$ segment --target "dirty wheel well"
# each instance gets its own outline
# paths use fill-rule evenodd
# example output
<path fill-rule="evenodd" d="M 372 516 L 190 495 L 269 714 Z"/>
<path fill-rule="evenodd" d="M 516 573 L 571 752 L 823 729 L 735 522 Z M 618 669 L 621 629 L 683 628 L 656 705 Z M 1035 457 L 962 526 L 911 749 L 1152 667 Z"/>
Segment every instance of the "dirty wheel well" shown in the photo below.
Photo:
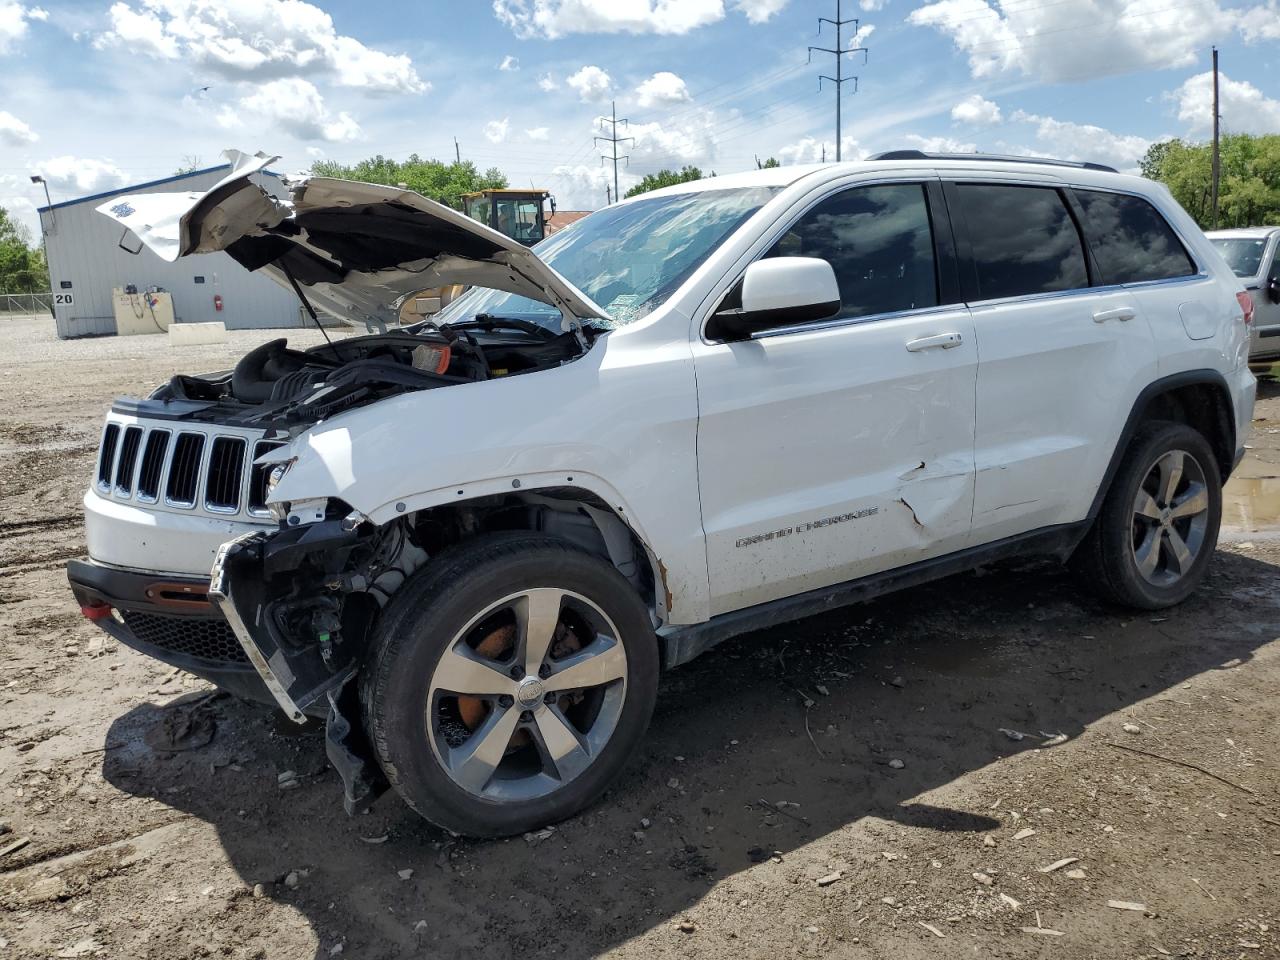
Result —
<path fill-rule="evenodd" d="M 1234 462 L 1236 439 L 1231 401 L 1222 387 L 1211 383 L 1193 383 L 1170 389 L 1151 398 L 1143 410 L 1140 421 L 1164 420 L 1186 424 L 1201 433 L 1209 442 L 1216 456 L 1221 476 L 1225 478 L 1231 470 Z"/>
<path fill-rule="evenodd" d="M 487 533 L 518 531 L 540 532 L 561 539 L 608 561 L 626 577 L 647 605 L 662 612 L 660 581 L 648 551 L 630 527 L 610 505 L 589 491 L 575 487 L 556 487 L 486 497 L 424 509 L 408 518 L 418 542 L 431 557 L 456 544 Z"/>

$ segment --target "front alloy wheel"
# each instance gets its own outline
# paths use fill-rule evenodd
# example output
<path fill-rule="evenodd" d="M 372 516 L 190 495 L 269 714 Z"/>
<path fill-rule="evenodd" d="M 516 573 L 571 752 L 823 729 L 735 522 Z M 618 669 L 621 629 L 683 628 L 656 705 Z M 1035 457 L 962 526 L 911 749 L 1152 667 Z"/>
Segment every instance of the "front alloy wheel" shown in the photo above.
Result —
<path fill-rule="evenodd" d="M 361 696 L 367 731 L 388 779 L 409 805 L 433 822 L 458 834 L 504 837 L 569 817 L 596 799 L 620 771 L 645 732 L 656 698 L 659 650 L 648 609 L 632 585 L 609 562 L 563 542 L 537 534 L 514 533 L 479 538 L 441 554 L 411 578 L 384 611 L 371 643 L 370 659 L 361 675 Z"/>
<path fill-rule="evenodd" d="M 617 629 L 599 606 L 583 596 L 557 588 L 543 586 L 504 597 L 477 615 L 448 644 L 435 669 L 428 694 L 428 719 L 435 756 L 456 784 L 475 796 L 500 800 L 527 800 L 548 795 L 581 774 L 605 748 L 617 727 L 626 695 L 627 662 Z"/>

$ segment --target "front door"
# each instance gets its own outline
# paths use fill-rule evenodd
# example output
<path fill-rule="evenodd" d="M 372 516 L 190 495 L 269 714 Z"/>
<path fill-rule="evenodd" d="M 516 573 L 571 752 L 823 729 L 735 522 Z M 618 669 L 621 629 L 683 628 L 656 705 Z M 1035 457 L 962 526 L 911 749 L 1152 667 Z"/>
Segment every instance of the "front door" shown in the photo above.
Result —
<path fill-rule="evenodd" d="M 969 311 L 955 301 L 950 236 L 936 183 L 900 182 L 848 187 L 819 201 L 799 217 L 765 255 L 819 257 L 833 264 L 843 304 L 837 319 L 773 330 L 741 343 L 694 343 L 699 403 L 698 466 L 713 615 L 853 579 L 959 549 L 969 534 L 974 482 L 973 443 L 977 354 Z"/>

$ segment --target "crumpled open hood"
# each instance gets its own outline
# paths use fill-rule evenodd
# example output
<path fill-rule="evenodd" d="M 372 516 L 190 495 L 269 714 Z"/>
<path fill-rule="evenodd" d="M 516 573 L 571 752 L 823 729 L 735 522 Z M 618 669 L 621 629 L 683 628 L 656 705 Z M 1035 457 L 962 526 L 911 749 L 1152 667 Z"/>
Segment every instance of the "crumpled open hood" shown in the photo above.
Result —
<path fill-rule="evenodd" d="M 248 269 L 264 273 L 288 289 L 290 273 L 313 305 L 347 322 L 360 325 L 395 324 L 402 299 L 422 289 L 456 283 L 493 288 L 532 298 L 558 308 L 567 321 L 609 317 L 603 309 L 520 243 L 452 209 L 406 189 L 328 178 L 308 178 L 289 183 L 293 202 L 277 200 L 249 178 L 279 158 L 226 151 L 233 171 L 207 191 L 152 193 L 113 198 L 96 209 L 124 226 L 161 258 L 172 262 L 183 256 L 223 250 Z"/>

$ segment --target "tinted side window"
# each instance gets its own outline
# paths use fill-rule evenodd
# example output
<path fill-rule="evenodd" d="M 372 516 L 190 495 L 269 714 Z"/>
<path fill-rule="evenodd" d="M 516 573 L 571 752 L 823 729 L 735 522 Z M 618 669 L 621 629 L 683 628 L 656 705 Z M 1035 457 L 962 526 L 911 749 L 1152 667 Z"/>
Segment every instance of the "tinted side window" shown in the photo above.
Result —
<path fill-rule="evenodd" d="M 1196 268 L 1175 233 L 1159 212 L 1143 198 L 1125 195 L 1077 189 L 1075 193 L 1084 211 L 1084 231 L 1105 284 L 1118 284 L 1176 278 L 1196 274 Z"/>
<path fill-rule="evenodd" d="M 938 305 L 938 291 L 933 239 L 924 187 L 919 184 L 886 184 L 853 188 L 826 199 L 807 213 L 780 239 L 767 256 L 802 256 L 826 259 L 834 269 L 840 289 L 842 305 L 840 318 L 875 315 Z"/>
<path fill-rule="evenodd" d="M 956 192 L 963 217 L 967 224 L 977 275 L 980 299 L 992 299 L 1082 288 L 1089 286 L 1084 252 L 1078 231 L 1059 192 L 1052 188 L 975 184 L 958 184 Z"/>

